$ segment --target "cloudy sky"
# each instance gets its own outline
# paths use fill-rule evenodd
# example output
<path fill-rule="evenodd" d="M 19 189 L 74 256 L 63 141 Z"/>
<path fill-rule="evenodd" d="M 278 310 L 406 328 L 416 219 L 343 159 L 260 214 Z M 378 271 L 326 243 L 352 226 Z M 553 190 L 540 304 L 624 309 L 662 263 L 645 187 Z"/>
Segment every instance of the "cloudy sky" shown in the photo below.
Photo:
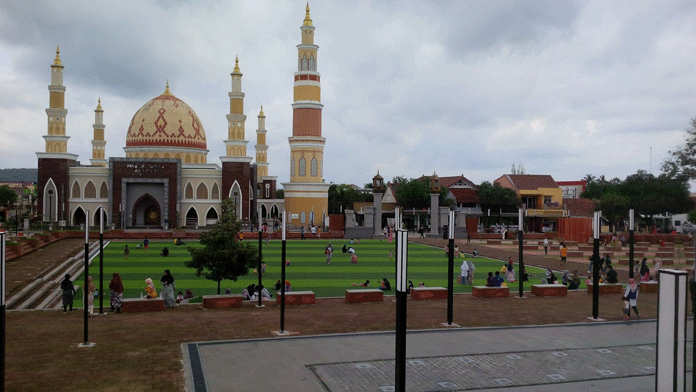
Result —
<path fill-rule="evenodd" d="M 696 4 L 692 1 L 348 1 L 311 1 L 310 6 L 319 53 L 317 70 L 322 74 L 323 134 L 326 139 L 324 176 L 327 182 L 360 184 L 368 183 L 378 170 L 388 181 L 395 176 L 415 177 L 435 172 L 441 176 L 462 174 L 476 183 L 493 180 L 522 164 L 527 174 L 551 174 L 556 181 L 578 180 L 588 174 L 622 178 L 641 170 L 659 173 L 660 162 L 684 141 L 684 130 L 696 112 Z M 130 119 L 145 102 L 163 92 L 167 78 L 174 94 L 195 109 L 207 134 L 208 162 L 219 163 L 227 136 L 228 96 L 235 55 L 239 55 L 245 101 L 248 156 L 254 156 L 258 112 L 261 104 L 267 117 L 270 171 L 281 183 L 289 180 L 289 145 L 292 123 L 292 88 L 305 1 L 135 1 L 1 2 L 0 13 L 0 168 L 37 167 L 36 151 L 44 151 L 50 70 L 58 43 L 65 70 L 68 148 L 85 165 L 91 157 L 92 124 L 98 97 L 102 99 L 106 129 L 106 156 L 122 157 Z"/>

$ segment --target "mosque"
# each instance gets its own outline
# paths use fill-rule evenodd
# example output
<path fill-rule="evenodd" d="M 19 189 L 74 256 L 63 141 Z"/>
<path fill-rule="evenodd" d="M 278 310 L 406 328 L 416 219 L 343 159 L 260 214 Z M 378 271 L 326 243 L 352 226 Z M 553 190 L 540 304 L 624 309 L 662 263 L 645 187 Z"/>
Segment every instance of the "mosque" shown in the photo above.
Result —
<path fill-rule="evenodd" d="M 225 156 L 220 157 L 220 164 L 208 163 L 207 140 L 203 125 L 193 109 L 170 91 L 168 82 L 163 93 L 147 102 L 134 114 L 126 135 L 125 157 L 105 157 L 104 112 L 100 100 L 96 108 L 93 127 L 92 154 L 89 165 L 81 164 L 77 155 L 68 152 L 66 128 L 67 109 L 64 104 L 63 66 L 58 48 L 51 69 L 47 134 L 43 136 L 45 140 L 45 152 L 38 152 L 38 175 L 39 213 L 45 221 L 74 226 L 82 224 L 99 225 L 101 219 L 107 227 L 126 229 L 133 228 L 199 228 L 214 225 L 221 213 L 221 201 L 228 198 L 234 199 L 237 217 L 243 222 L 256 223 L 260 214 L 262 219 L 276 219 L 282 210 L 287 210 L 290 224 L 295 226 L 320 225 L 328 215 L 328 185 L 323 180 L 323 153 L 325 142 L 321 127 L 322 113 L 320 75 L 317 71 L 317 47 L 314 43 L 314 28 L 307 5 L 305 18 L 301 27 L 301 42 L 298 47 L 298 71 L 294 73 L 294 91 L 292 135 L 288 139 L 290 150 L 290 182 L 283 184 L 284 200 L 276 197 L 276 176 L 269 176 L 264 112 L 262 106 L 257 117 L 255 160 L 247 154 L 242 76 L 237 57 L 231 77 L 230 105 Z"/>

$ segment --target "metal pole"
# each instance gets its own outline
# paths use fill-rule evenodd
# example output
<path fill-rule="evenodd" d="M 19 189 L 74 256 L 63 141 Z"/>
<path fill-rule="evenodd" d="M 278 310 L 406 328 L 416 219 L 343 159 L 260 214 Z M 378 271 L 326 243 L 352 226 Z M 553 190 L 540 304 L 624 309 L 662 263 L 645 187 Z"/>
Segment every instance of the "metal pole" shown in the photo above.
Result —
<path fill-rule="evenodd" d="M 100 270 L 100 274 L 99 297 L 99 314 L 104 314 L 103 309 L 103 300 L 104 296 L 103 283 L 104 279 L 103 272 L 103 238 L 104 240 L 103 231 L 103 216 L 104 214 L 103 207 L 99 207 L 100 231 L 99 242 L 100 256 L 99 260 Z"/>
<path fill-rule="evenodd" d="M 519 209 L 518 224 L 519 243 L 518 254 L 519 263 L 518 264 L 519 290 L 519 297 L 522 298 L 524 289 L 524 281 L 522 273 L 524 269 L 523 252 L 523 230 L 524 232 L 523 223 L 523 209 Z"/>
<path fill-rule="evenodd" d="M 408 231 L 400 229 L 396 231 L 396 259 L 397 263 L 396 274 L 396 334 L 395 363 L 395 392 L 406 392 L 406 385 L 405 381 L 406 377 L 406 341 L 407 307 L 407 296 L 406 291 L 408 287 L 407 282 L 408 237 Z"/>
<path fill-rule="evenodd" d="M 696 362 L 693 358 L 696 358 L 696 344 L 692 344 L 692 388 L 693 390 L 693 386 L 696 385 Z M 693 244 L 695 252 L 694 263 L 692 267 L 693 271 L 693 277 L 694 281 L 693 285 L 696 285 L 696 235 L 693 238 Z M 692 331 L 694 340 L 691 342 L 696 342 L 696 313 L 691 312 L 693 313 L 693 319 Z M 692 310 L 696 309 L 696 305 L 692 302 Z M 694 234 L 692 231 L 692 235 Z M 693 288 L 696 289 L 696 287 Z M 4 299 L 3 302 L 4 305 Z"/>
<path fill-rule="evenodd" d="M 93 294 L 89 292 L 89 284 L 88 280 L 89 272 L 89 217 L 89 211 L 85 211 L 86 215 L 85 228 L 85 247 L 84 252 L 85 256 L 84 277 L 84 282 L 83 291 L 84 299 L 83 304 L 84 312 L 84 345 L 89 345 L 88 332 L 88 320 L 89 316 L 88 309 L 88 295 Z"/>
<path fill-rule="evenodd" d="M 258 271 L 257 269 L 258 275 L 258 302 L 257 307 L 263 307 L 262 302 L 262 294 L 261 290 L 262 282 L 262 224 L 261 215 L 259 209 L 258 220 L 259 229 L 258 242 L 259 252 Z"/>
<path fill-rule="evenodd" d="M 2 276 L 0 276 L 0 301 L 1 299 L 0 307 L 2 311 L 2 315 L 0 318 L 0 327 L 2 335 L 0 341 L 1 345 L 0 350 L 0 358 L 1 362 L 0 367 L 0 392 L 4 392 L 5 388 L 5 351 L 6 329 L 6 267 L 6 235 L 5 231 L 0 231 L 0 271 Z"/>
<path fill-rule="evenodd" d="M 454 269 L 454 216 L 455 212 L 450 210 L 449 215 L 448 238 L 449 238 L 448 247 L 448 297 L 447 320 L 447 325 L 452 325 L 453 317 L 453 291 Z M 462 284 L 466 284 L 463 281 Z"/>
<path fill-rule="evenodd" d="M 285 310 L 285 290 L 286 268 L 286 215 L 287 211 L 282 211 L 282 236 L 281 259 L 281 299 L 280 322 L 280 332 L 283 333 L 284 332 Z"/>
<path fill-rule="evenodd" d="M 634 278 L 634 246 L 635 242 L 634 231 L 635 231 L 634 224 L 634 209 L 630 209 L 629 212 L 629 278 Z"/>
<path fill-rule="evenodd" d="M 599 236 L 600 226 L 599 218 L 600 216 L 598 212 L 594 212 L 593 227 L 594 238 L 593 247 L 593 269 L 592 267 L 593 276 L 592 280 L 593 286 L 593 292 L 592 290 L 593 298 L 593 318 L 598 319 L 599 292 Z"/>

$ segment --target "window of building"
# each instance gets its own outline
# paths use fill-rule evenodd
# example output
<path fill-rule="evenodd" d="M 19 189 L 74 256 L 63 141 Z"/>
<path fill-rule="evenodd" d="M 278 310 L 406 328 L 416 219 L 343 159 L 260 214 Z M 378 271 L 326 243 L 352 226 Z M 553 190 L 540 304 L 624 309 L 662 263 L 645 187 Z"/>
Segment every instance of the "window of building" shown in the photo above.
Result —
<path fill-rule="evenodd" d="M 295 161 L 293 157 L 291 160 L 291 166 L 290 164 L 291 172 L 291 176 L 295 176 Z"/>
<path fill-rule="evenodd" d="M 301 157 L 299 161 L 299 176 L 306 176 L 306 161 L 304 157 Z"/>
<path fill-rule="evenodd" d="M 265 196 L 266 198 L 270 198 L 270 184 L 265 184 Z"/>
<path fill-rule="evenodd" d="M 318 162 L 316 158 L 312 158 L 311 163 L 311 176 L 316 177 L 318 174 Z"/>
<path fill-rule="evenodd" d="M 552 197 L 550 196 L 544 196 L 544 204 L 547 205 L 552 203 Z"/>

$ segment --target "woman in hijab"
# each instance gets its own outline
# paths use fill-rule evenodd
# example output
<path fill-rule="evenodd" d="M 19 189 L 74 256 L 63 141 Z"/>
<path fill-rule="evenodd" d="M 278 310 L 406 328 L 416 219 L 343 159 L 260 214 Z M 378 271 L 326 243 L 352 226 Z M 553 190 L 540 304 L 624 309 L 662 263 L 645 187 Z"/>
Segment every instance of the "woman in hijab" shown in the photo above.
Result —
<path fill-rule="evenodd" d="M 638 283 L 637 285 L 636 281 L 632 278 L 630 278 L 627 286 L 623 296 L 623 299 L 628 301 L 630 307 L 625 313 L 625 321 L 628 321 L 630 318 L 630 308 L 633 309 L 638 319 L 640 319 L 640 315 L 637 309 Z"/>
<path fill-rule="evenodd" d="M 547 283 L 548 284 L 555 284 L 557 280 L 556 276 L 550 268 L 547 268 L 546 271 L 545 275 Z"/>
<path fill-rule="evenodd" d="M 569 283 L 569 270 L 564 270 L 562 274 L 561 282 L 562 284 L 567 286 Z"/>
<path fill-rule="evenodd" d="M 120 275 L 118 273 L 114 273 L 111 281 L 109 284 L 110 294 L 110 298 L 111 310 L 117 313 L 121 313 L 122 302 L 123 298 L 123 293 L 124 289 Z"/>
<path fill-rule="evenodd" d="M 175 294 L 175 290 L 174 279 L 171 274 L 170 270 L 166 269 L 160 281 L 163 286 L 161 294 L 165 304 L 165 307 L 174 307 L 176 303 Z"/>
<path fill-rule="evenodd" d="M 645 275 L 647 273 L 649 277 L 650 270 L 648 266 L 647 265 L 647 258 L 645 257 L 642 258 L 640 265 L 639 274 L 641 277 Z"/>
<path fill-rule="evenodd" d="M 152 280 L 151 278 L 147 278 L 146 280 L 145 278 L 146 286 L 144 290 L 146 293 L 148 299 L 156 298 L 157 297 L 157 293 Z"/>
<path fill-rule="evenodd" d="M 62 296 L 64 311 L 66 313 L 69 306 L 71 312 L 73 309 L 73 301 L 75 290 L 72 280 L 70 278 L 70 274 L 66 274 L 63 281 L 61 282 Z"/>

